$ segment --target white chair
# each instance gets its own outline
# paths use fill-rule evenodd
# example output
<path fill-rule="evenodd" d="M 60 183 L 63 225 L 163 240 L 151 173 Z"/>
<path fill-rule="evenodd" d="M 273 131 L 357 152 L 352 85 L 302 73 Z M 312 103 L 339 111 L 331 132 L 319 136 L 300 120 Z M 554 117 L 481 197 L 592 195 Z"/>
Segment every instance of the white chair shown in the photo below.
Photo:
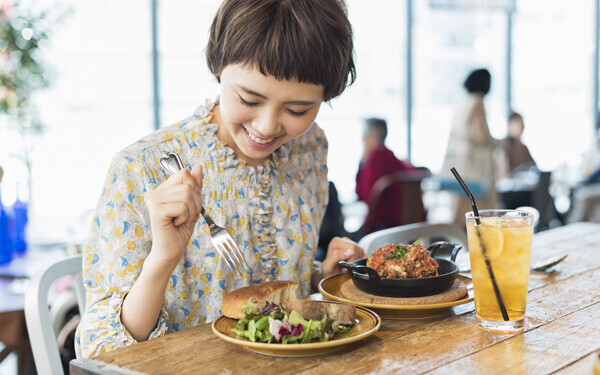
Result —
<path fill-rule="evenodd" d="M 425 223 L 424 222 L 405 225 L 378 231 L 368 234 L 359 241 L 359 244 L 365 251 L 369 255 L 383 245 L 391 243 L 411 243 L 418 239 L 423 246 L 428 246 L 433 242 L 442 240 L 449 241 L 461 244 L 466 251 L 468 243 L 466 233 L 460 226 L 453 224 L 439 223 L 437 224 Z"/>
<path fill-rule="evenodd" d="M 35 363 L 38 374 L 63 374 L 63 369 L 57 342 L 57 334 L 55 326 L 61 320 L 59 316 L 64 315 L 64 306 L 68 304 L 68 299 L 57 298 L 54 302 L 52 312 L 48 302 L 49 291 L 52 284 L 56 279 L 66 275 L 74 275 L 73 283 L 79 311 L 85 311 L 85 292 L 81 275 L 82 269 L 82 256 L 78 254 L 60 260 L 36 273 L 30 281 L 25 296 L 25 314 L 27 327 Z"/>

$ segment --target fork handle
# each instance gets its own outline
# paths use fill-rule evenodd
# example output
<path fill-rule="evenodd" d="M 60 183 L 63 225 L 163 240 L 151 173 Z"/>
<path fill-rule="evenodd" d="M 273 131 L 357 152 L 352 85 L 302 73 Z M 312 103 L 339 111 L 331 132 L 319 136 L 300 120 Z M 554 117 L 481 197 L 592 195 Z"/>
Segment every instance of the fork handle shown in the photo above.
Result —
<path fill-rule="evenodd" d="M 184 169 L 184 166 L 178 154 L 174 152 L 170 152 L 163 155 L 160 160 L 160 164 L 164 169 L 168 175 L 172 175 Z"/>
<path fill-rule="evenodd" d="M 204 218 L 206 222 L 209 227 L 210 232 L 211 231 L 217 226 L 205 210 L 203 205 L 200 212 L 201 214 Z"/>

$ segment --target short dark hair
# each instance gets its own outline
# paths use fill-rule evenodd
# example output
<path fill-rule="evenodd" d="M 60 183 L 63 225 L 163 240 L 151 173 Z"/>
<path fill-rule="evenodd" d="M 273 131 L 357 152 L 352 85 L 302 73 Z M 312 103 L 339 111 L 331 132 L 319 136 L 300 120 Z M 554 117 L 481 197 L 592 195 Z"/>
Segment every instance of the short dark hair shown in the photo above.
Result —
<path fill-rule="evenodd" d="M 369 118 L 365 120 L 366 127 L 366 131 L 372 132 L 377 135 L 381 143 L 383 143 L 387 136 L 387 123 L 384 119 L 378 118 L 372 117 L 374 118 Z"/>
<path fill-rule="evenodd" d="M 351 25 L 348 19 L 346 6 L 343 0 L 225 0 L 221 5 L 213 21 L 206 50 L 207 63 L 210 70 L 217 79 L 224 68 L 231 64 L 239 64 L 257 67 L 262 74 L 272 76 L 278 79 L 295 80 L 324 86 L 324 101 L 328 101 L 342 93 L 346 87 L 356 80 L 356 71 L 354 62 L 353 33 Z"/>
<path fill-rule="evenodd" d="M 465 89 L 470 93 L 480 93 L 485 95 L 489 92 L 491 84 L 491 76 L 490 72 L 486 69 L 478 69 L 471 72 L 468 76 L 464 83 Z"/>

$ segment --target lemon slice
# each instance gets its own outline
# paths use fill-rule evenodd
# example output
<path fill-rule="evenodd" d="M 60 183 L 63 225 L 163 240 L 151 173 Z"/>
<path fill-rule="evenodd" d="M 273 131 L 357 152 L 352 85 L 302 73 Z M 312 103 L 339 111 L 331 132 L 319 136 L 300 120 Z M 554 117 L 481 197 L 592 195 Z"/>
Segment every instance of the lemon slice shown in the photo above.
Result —
<path fill-rule="evenodd" d="M 479 228 L 482 244 L 489 259 L 492 260 L 500 256 L 503 250 L 504 243 L 504 239 L 503 234 L 499 225 L 495 223 L 483 220 Z"/>

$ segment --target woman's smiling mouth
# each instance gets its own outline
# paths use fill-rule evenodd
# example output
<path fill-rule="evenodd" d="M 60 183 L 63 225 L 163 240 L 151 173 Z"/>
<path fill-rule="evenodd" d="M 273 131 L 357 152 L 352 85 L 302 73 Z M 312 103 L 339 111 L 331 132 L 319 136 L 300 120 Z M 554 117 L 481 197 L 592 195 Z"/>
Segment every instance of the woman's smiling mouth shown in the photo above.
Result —
<path fill-rule="evenodd" d="M 251 144 L 256 144 L 260 146 L 267 146 L 273 143 L 274 140 L 278 138 L 279 137 L 263 138 L 257 137 L 256 135 L 252 134 L 249 130 L 244 127 L 244 129 L 248 137 L 251 142 Z"/>

